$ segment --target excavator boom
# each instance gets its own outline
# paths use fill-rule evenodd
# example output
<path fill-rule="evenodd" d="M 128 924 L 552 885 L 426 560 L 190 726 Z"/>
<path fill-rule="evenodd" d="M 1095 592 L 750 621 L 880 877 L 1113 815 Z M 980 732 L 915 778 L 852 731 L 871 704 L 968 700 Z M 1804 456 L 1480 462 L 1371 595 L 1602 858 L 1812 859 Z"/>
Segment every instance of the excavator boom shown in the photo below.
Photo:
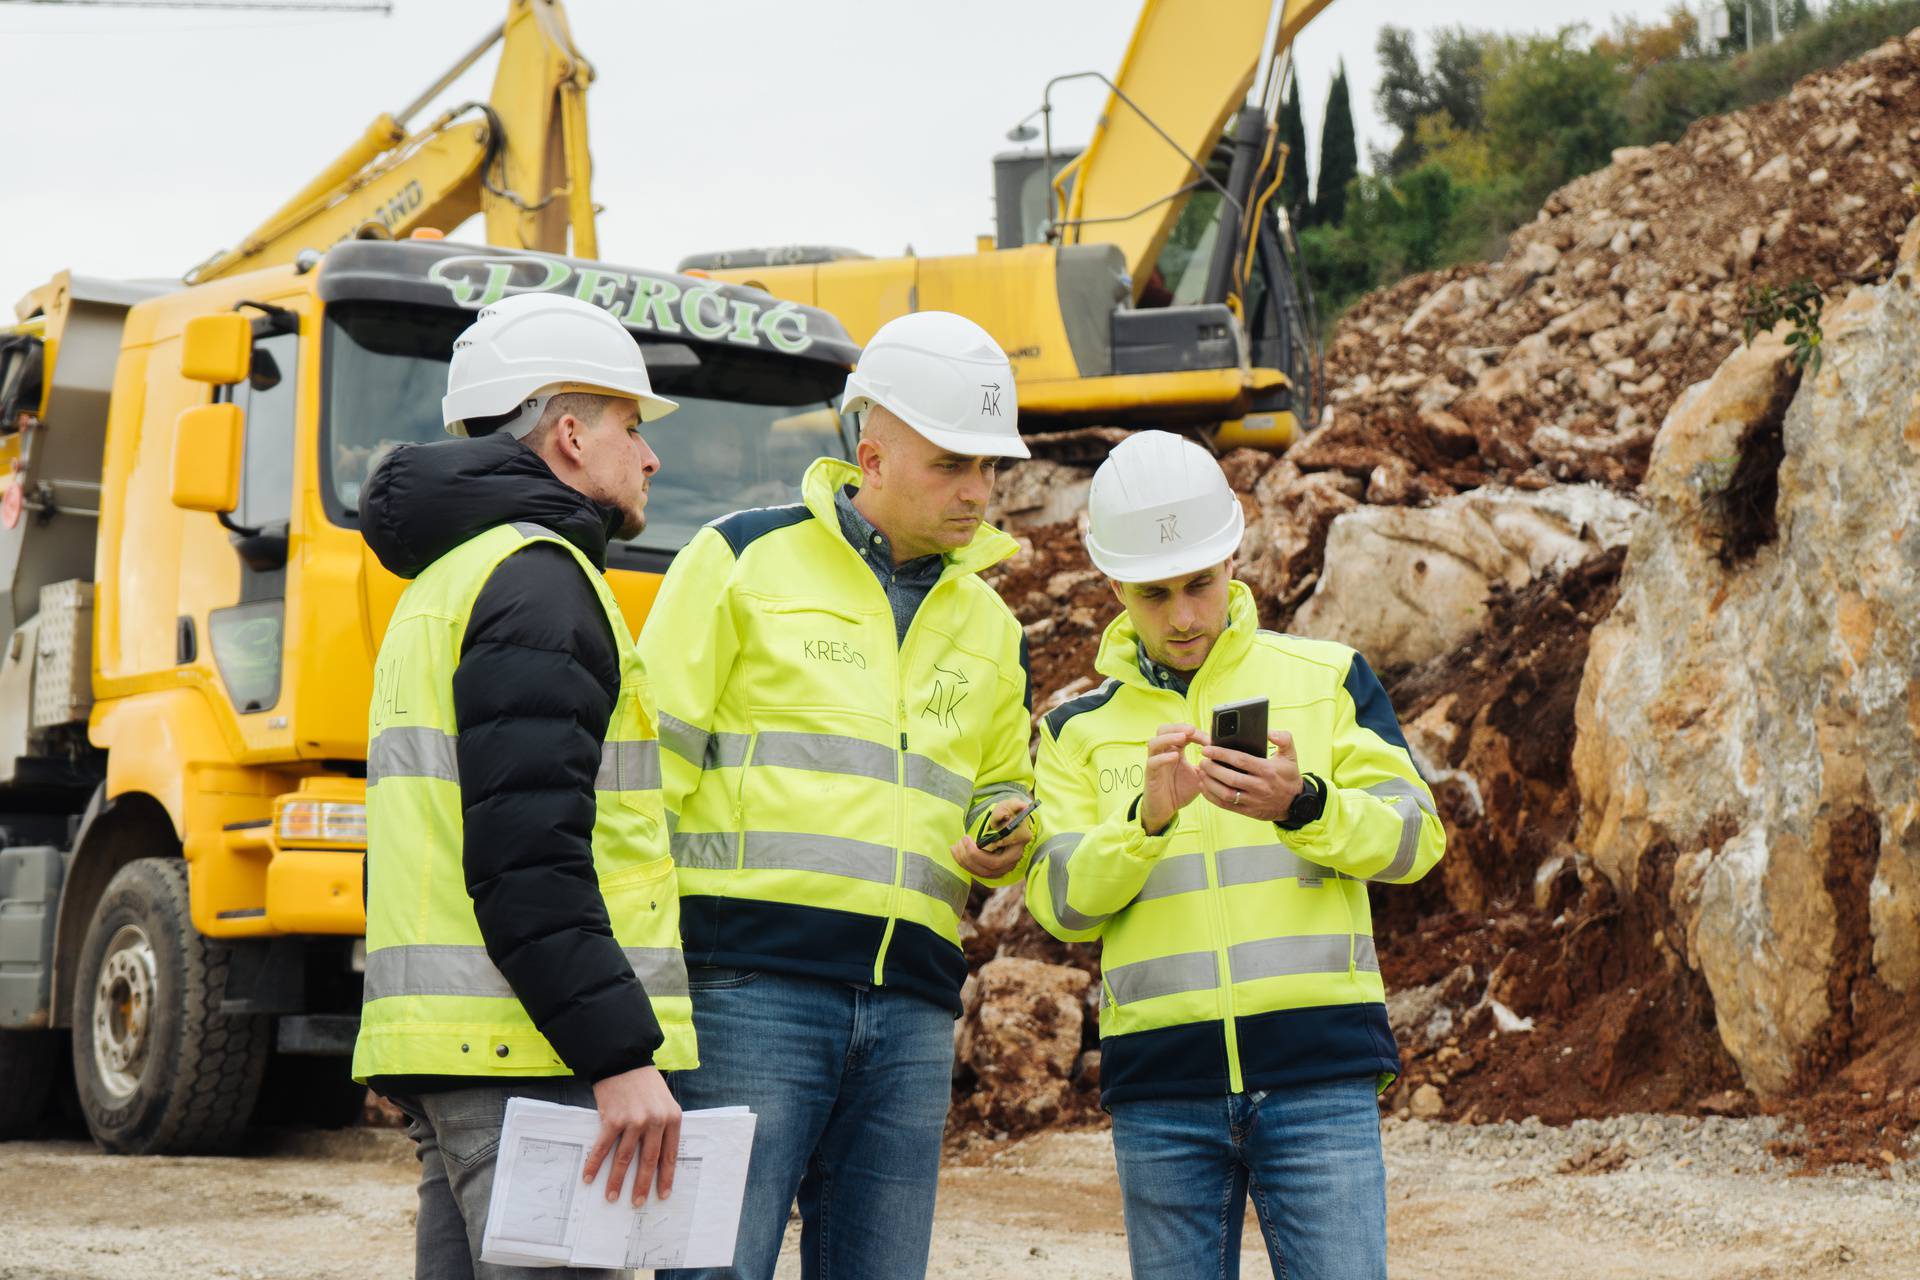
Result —
<path fill-rule="evenodd" d="M 329 165 L 234 247 L 215 254 L 184 277 L 191 284 L 289 262 L 305 249 L 321 250 L 348 238 L 403 238 L 417 228 L 452 229 L 477 212 L 484 214 L 489 244 L 597 257 L 584 94 L 594 72 L 575 47 L 560 0 L 512 0 L 508 17 L 397 115 L 382 113 Z M 453 107 L 413 133 L 406 123 L 497 44 L 501 51 L 489 99 Z"/>
<path fill-rule="evenodd" d="M 1294 35 L 1331 0 L 1288 0 L 1267 43 L 1274 0 L 1146 0 L 1103 112 L 1074 170 L 1071 198 L 1062 227 L 1064 243 L 1110 243 L 1121 249 L 1137 300 L 1186 201 L 1182 192 L 1200 179 L 1191 160 L 1204 163 L 1248 94 L 1264 55 L 1289 48 Z"/>

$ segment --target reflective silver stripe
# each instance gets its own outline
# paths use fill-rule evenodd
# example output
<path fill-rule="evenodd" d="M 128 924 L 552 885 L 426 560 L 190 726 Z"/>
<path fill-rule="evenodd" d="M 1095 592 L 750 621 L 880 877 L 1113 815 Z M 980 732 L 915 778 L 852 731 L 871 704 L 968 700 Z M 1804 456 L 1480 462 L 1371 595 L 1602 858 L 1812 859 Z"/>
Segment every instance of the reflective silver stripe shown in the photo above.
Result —
<path fill-rule="evenodd" d="M 746 833 L 744 867 L 757 870 L 793 870 L 825 873 L 890 885 L 894 880 L 895 851 L 892 847 L 841 837 L 806 834 L 756 831 Z"/>
<path fill-rule="evenodd" d="M 731 869 L 735 866 L 738 837 L 732 832 L 675 832 L 670 835 L 670 848 L 676 865 L 681 868 L 710 869 Z"/>
<path fill-rule="evenodd" d="M 601 762 L 595 780 L 595 789 L 603 791 L 633 791 L 657 789 L 661 786 L 661 772 L 658 743 L 653 740 L 609 740 L 603 742 Z"/>
<path fill-rule="evenodd" d="M 1068 906 L 1068 864 L 1072 853 L 1084 838 L 1084 833 L 1071 832 L 1053 835 L 1043 842 L 1033 856 L 1035 861 L 1045 863 L 1050 897 L 1056 918 L 1062 927 L 1076 931 L 1092 929 L 1109 919 L 1110 915 L 1086 915 Z"/>
<path fill-rule="evenodd" d="M 1329 868 L 1306 860 L 1284 845 L 1276 843 L 1271 845 L 1242 846 L 1219 850 L 1216 857 L 1222 887 L 1265 882 L 1286 878 L 1319 879 L 1334 874 Z"/>
<path fill-rule="evenodd" d="M 1162 898 L 1205 889 L 1207 885 L 1205 854 L 1191 853 L 1162 858 L 1154 867 L 1142 888 L 1132 901 L 1138 902 Z"/>
<path fill-rule="evenodd" d="M 1403 797 L 1413 799 L 1423 812 L 1437 816 L 1437 812 L 1427 792 L 1404 779 L 1394 778 L 1364 788 L 1365 792 L 1378 798 L 1391 800 Z"/>
<path fill-rule="evenodd" d="M 890 782 L 897 779 L 896 753 L 885 745 L 854 737 L 829 734 L 777 731 L 766 731 L 759 734 L 752 757 L 754 767 L 772 766 L 864 777 Z"/>
<path fill-rule="evenodd" d="M 383 729 L 368 745 L 366 785 L 370 787 L 387 778 L 429 778 L 458 783 L 459 777 L 456 749 L 457 736 L 430 727 L 406 726 Z"/>
<path fill-rule="evenodd" d="M 1354 954 L 1354 969 L 1376 973 L 1380 971 L 1374 937 L 1368 935 L 1359 935 L 1355 937 Z"/>
<path fill-rule="evenodd" d="M 515 521 L 511 526 L 525 537 L 532 538 L 550 538 L 559 539 L 560 535 L 545 526 L 533 522 Z"/>
<path fill-rule="evenodd" d="M 751 741 L 749 734 L 718 732 L 711 735 L 703 767 L 709 769 L 726 767 L 737 768 L 746 765 Z"/>
<path fill-rule="evenodd" d="M 697 768 L 703 768 L 712 737 L 708 732 L 663 711 L 658 714 L 660 742 L 663 746 Z"/>
<path fill-rule="evenodd" d="M 1211 989 L 1219 984 L 1216 953 L 1208 951 L 1177 954 L 1109 968 L 1104 971 L 1104 979 L 1117 1004 L 1127 1004 L 1160 996 Z"/>
<path fill-rule="evenodd" d="M 1392 808 L 1401 818 L 1401 829 L 1399 843 L 1393 860 L 1382 870 L 1368 879 L 1392 881 L 1404 879 L 1412 870 L 1415 864 L 1424 821 L 1422 808 L 1413 797 L 1404 796 L 1393 801 Z"/>
<path fill-rule="evenodd" d="M 908 851 L 904 856 L 903 887 L 947 903 L 957 917 L 963 914 L 970 889 L 970 883 L 927 856 Z"/>
<path fill-rule="evenodd" d="M 906 756 L 905 769 L 906 786 L 964 808 L 973 794 L 973 781 L 922 755 L 910 753 Z"/>
<path fill-rule="evenodd" d="M 1349 969 L 1349 955 L 1354 953 L 1355 967 L 1377 967 L 1377 960 L 1366 966 L 1359 965 L 1355 935 L 1334 934 L 1276 937 L 1231 945 L 1228 950 L 1228 962 L 1234 981 L 1248 981 L 1265 978 L 1311 974 L 1344 973 Z M 1368 954 L 1371 958 L 1371 941 L 1368 937 Z"/>
<path fill-rule="evenodd" d="M 422 944 L 382 948 L 368 953 L 364 978 L 364 1000 L 409 996 L 442 996 L 516 999 L 511 988 L 481 946 Z M 622 949 L 633 971 L 650 996 L 686 996 L 688 992 L 682 951 L 674 948 L 627 947 Z"/>
<path fill-rule="evenodd" d="M 1028 799 L 1028 792 L 1016 783 L 995 783 L 982 788 L 972 793 L 966 815 L 966 824 L 970 831 L 985 813 L 1005 799 L 1011 798 Z"/>

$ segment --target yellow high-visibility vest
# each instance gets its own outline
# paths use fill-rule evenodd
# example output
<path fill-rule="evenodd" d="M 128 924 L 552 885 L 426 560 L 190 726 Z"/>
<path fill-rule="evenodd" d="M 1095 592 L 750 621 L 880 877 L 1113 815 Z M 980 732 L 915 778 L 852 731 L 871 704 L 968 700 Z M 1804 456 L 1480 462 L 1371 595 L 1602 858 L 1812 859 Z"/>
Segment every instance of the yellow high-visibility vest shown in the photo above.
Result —
<path fill-rule="evenodd" d="M 596 566 L 565 539 L 536 524 L 496 526 L 441 557 L 406 588 L 378 653 L 369 729 L 367 799 L 369 890 L 364 1004 L 352 1067 L 355 1079 L 390 1075 L 557 1076 L 571 1072 L 530 1018 L 486 953 L 463 871 L 463 826 L 452 681 L 475 600 L 499 563 L 534 539 L 556 543 L 578 560 L 605 609 L 620 659 L 620 690 L 602 748 L 592 840 L 594 866 L 613 932 L 648 995 L 665 1038 L 653 1061 L 663 1071 L 697 1066 L 673 872 L 661 797 L 656 718 L 647 679 L 615 599 Z"/>
<path fill-rule="evenodd" d="M 966 969 L 957 931 L 973 881 L 948 850 L 994 803 L 1031 787 L 1024 637 L 1018 620 L 977 573 L 1016 551 L 1012 537 L 983 524 L 968 545 L 950 554 L 901 641 L 886 592 L 840 528 L 833 495 L 861 478 L 857 467 L 821 458 L 803 479 L 804 504 L 738 512 L 703 529 L 674 561 L 638 642 L 649 668 L 675 672 L 660 698 L 664 783 L 680 885 L 683 933 L 690 963 L 763 969 L 899 988 L 957 1010 Z M 993 883 L 1017 880 L 1019 867 Z"/>
<path fill-rule="evenodd" d="M 1366 882 L 1408 883 L 1426 874 L 1443 854 L 1445 831 L 1380 684 L 1360 656 L 1344 645 L 1260 631 L 1251 590 L 1231 583 L 1230 622 L 1184 694 L 1152 684 L 1138 669 L 1138 636 L 1124 612 L 1107 629 L 1095 664 L 1107 683 L 1043 716 L 1036 777 L 1046 830 L 1028 871 L 1027 902 L 1036 919 L 1056 937 L 1102 945 L 1101 1080 L 1104 1102 L 1267 1089 L 1344 1076 L 1374 1074 L 1383 1089 L 1399 1069 L 1373 937 Z M 1293 832 L 1195 797 L 1161 836 L 1148 836 L 1134 808 L 1144 782 L 1145 745 L 1165 723 L 1209 726 L 1213 706 L 1252 697 L 1268 698 L 1270 729 L 1290 731 L 1301 769 L 1329 785 L 1322 817 Z"/>

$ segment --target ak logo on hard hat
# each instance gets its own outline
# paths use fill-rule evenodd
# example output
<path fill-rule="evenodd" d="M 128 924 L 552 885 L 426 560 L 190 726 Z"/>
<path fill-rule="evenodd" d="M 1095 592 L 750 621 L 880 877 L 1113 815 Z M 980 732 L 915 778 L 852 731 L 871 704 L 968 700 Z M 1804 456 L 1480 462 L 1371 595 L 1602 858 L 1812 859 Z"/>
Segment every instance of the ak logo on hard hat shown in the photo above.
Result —
<path fill-rule="evenodd" d="M 1159 519 L 1159 541 L 1163 544 L 1180 540 L 1181 536 L 1178 529 L 1178 516 L 1175 512 Z"/>

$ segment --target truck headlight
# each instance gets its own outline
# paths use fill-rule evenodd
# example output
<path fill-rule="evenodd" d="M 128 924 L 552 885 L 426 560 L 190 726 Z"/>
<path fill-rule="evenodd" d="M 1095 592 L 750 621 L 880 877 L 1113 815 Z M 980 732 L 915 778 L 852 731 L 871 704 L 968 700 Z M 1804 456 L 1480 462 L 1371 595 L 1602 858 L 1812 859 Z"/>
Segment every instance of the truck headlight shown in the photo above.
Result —
<path fill-rule="evenodd" d="M 367 842 L 366 808 L 362 803 L 297 799 L 280 801 L 276 825 L 277 840 L 283 846 L 339 845 L 364 848 Z"/>

